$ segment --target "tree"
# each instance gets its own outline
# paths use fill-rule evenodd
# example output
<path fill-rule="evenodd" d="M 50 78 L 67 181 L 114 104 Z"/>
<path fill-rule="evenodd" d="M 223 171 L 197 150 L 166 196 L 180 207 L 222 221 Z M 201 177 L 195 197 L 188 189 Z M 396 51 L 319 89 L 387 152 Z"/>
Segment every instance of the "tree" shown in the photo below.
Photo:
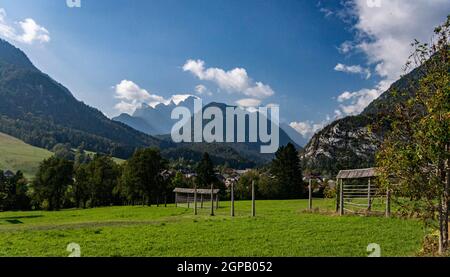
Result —
<path fill-rule="evenodd" d="M 183 188 L 187 186 L 187 181 L 185 179 L 184 175 L 180 172 L 178 171 L 175 175 L 173 179 L 172 177 L 171 183 L 173 184 L 171 184 L 173 188 Z"/>
<path fill-rule="evenodd" d="M 72 184 L 73 166 L 72 162 L 52 156 L 41 163 L 33 183 L 34 195 L 35 199 L 41 207 L 50 210 L 58 210 L 63 206 L 65 199 L 64 197 L 68 186 Z"/>
<path fill-rule="evenodd" d="M 19 171 L 11 177 L 8 177 L 4 175 L 3 171 L 0 171 L 0 210 L 26 210 L 30 208 L 30 200 L 27 194 L 28 192 L 28 181 L 24 178 L 23 173 Z"/>
<path fill-rule="evenodd" d="M 289 144 L 285 146 L 281 146 L 275 154 L 275 158 L 272 162 L 270 166 L 270 171 L 271 175 L 275 177 L 274 185 L 278 186 L 278 189 L 275 190 L 278 191 L 278 198 L 295 198 L 301 196 L 304 192 L 304 188 L 302 179 L 302 175 L 300 165 L 300 161 L 298 153 L 293 144 L 289 143 Z"/>
<path fill-rule="evenodd" d="M 158 149 L 152 148 L 148 148 L 146 149 L 140 149 L 136 150 L 133 156 L 125 163 L 120 182 L 120 194 L 133 203 L 140 199 L 144 205 L 144 203 L 151 205 L 152 197 L 159 204 L 160 197 L 164 191 L 163 186 L 165 183 L 160 173 L 167 167 L 166 161 L 162 159 L 161 155 Z"/>
<path fill-rule="evenodd" d="M 71 148 L 70 144 L 56 144 L 52 149 L 52 151 L 57 158 L 63 159 L 67 160 L 72 161 L 74 160 L 75 156 Z"/>
<path fill-rule="evenodd" d="M 87 174 L 88 178 L 87 182 L 88 190 L 90 194 L 89 201 L 91 207 L 102 206 L 106 206 L 114 204 L 114 200 L 113 191 L 118 183 L 118 179 L 120 175 L 120 169 L 119 167 L 110 156 L 96 154 L 94 158 L 87 166 Z"/>
<path fill-rule="evenodd" d="M 383 185 L 388 186 L 394 179 L 395 185 L 390 187 L 396 197 L 408 197 L 411 201 L 403 203 L 399 200 L 403 208 L 419 214 L 427 221 L 435 219 L 437 214 L 439 230 L 439 251 L 442 255 L 448 248 L 448 210 L 450 178 L 450 167 L 449 163 L 450 153 L 450 50 L 449 46 L 450 20 L 450 15 L 445 24 L 435 29 L 435 37 L 432 44 L 422 44 L 416 41 L 412 44 L 414 51 L 407 64 L 406 69 L 416 67 L 421 77 L 418 83 L 412 83 L 410 90 L 416 93 L 406 101 L 399 101 L 393 114 L 389 120 L 391 124 L 391 131 L 386 137 L 377 156 L 377 161 L 381 174 L 380 179 Z M 408 95 L 408 91 L 396 92 L 402 100 Z"/>
<path fill-rule="evenodd" d="M 251 170 L 241 175 L 234 188 L 234 195 L 236 200 L 246 200 L 251 199 L 252 187 L 252 183 L 254 180 L 255 184 L 255 190 L 257 193 L 259 189 L 258 182 L 259 184 L 260 175 L 258 171 L 256 170 Z"/>
<path fill-rule="evenodd" d="M 196 171 L 198 184 L 202 187 L 208 188 L 214 183 L 217 181 L 214 170 L 214 165 L 208 153 L 205 152 L 203 155 L 202 160 L 198 163 Z"/>
<path fill-rule="evenodd" d="M 265 172 L 263 172 L 259 174 L 259 178 L 257 184 L 258 194 L 259 192 L 260 197 L 262 197 L 266 199 L 271 199 L 276 198 L 279 194 L 279 187 L 271 176 Z"/>
<path fill-rule="evenodd" d="M 88 164 L 81 164 L 76 167 L 74 174 L 74 178 L 75 182 L 74 182 L 72 191 L 75 204 L 77 208 L 81 207 L 86 208 L 87 206 L 87 202 L 91 196 L 90 190 L 90 183 L 91 179 L 90 172 Z"/>
<path fill-rule="evenodd" d="M 74 155 L 74 159 L 75 167 L 76 168 L 80 165 L 89 163 L 91 160 L 89 154 L 84 151 L 84 143 L 77 148 L 77 149 Z"/>

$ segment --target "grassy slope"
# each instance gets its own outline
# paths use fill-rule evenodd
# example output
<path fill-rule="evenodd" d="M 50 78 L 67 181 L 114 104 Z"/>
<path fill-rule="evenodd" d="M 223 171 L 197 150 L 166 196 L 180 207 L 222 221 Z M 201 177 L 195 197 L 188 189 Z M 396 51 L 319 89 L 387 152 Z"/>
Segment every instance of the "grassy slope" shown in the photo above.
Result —
<path fill-rule="evenodd" d="M 339 216 L 303 212 L 308 202 L 304 200 L 291 201 L 257 201 L 257 218 L 249 217 L 250 203 L 246 201 L 236 203 L 236 218 L 229 218 L 229 203 L 222 203 L 217 216 L 210 218 L 208 210 L 202 210 L 200 216 L 194 217 L 191 209 L 170 207 L 114 207 L 85 210 L 69 210 L 58 212 L 10 212 L 0 213 L 0 256 L 67 256 L 66 246 L 73 242 L 80 244 L 82 256 L 367 256 L 366 248 L 369 243 L 380 243 L 383 256 L 412 256 L 419 250 L 424 233 L 422 226 L 418 221 L 379 217 Z M 333 209 L 333 202 L 328 200 L 317 200 L 314 204 L 322 209 Z"/>
<path fill-rule="evenodd" d="M 5 170 L 11 170 L 15 172 L 18 170 L 21 170 L 27 178 L 33 177 L 38 168 L 40 162 L 45 159 L 51 156 L 53 154 L 51 152 L 44 149 L 32 146 L 25 143 L 17 139 L 2 133 L 0 133 L 0 169 Z"/>
<path fill-rule="evenodd" d="M 21 170 L 27 179 L 32 179 L 37 171 L 40 163 L 45 159 L 53 155 L 53 153 L 45 149 L 32 146 L 18 139 L 2 133 L 0 133 L 0 170 L 10 170 L 14 172 Z M 113 157 L 113 159 L 116 163 L 120 164 L 124 162 L 124 160 Z M 96 153 L 85 151 L 92 156 Z"/>

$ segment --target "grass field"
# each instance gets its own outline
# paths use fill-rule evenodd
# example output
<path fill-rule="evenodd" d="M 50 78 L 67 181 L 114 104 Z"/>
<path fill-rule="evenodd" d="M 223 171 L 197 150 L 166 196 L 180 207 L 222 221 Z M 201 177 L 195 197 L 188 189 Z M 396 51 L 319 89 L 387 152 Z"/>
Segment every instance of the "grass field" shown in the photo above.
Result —
<path fill-rule="evenodd" d="M 5 170 L 10 170 L 15 172 L 21 170 L 24 174 L 26 178 L 32 178 L 38 170 L 39 164 L 41 161 L 51 156 L 52 154 L 51 152 L 44 149 L 32 146 L 25 143 L 17 139 L 2 133 L 0 133 L 0 169 Z"/>
<path fill-rule="evenodd" d="M 0 132 L 0 170 L 12 170 L 14 173 L 21 169 L 27 179 L 31 180 L 37 171 L 40 163 L 45 159 L 53 155 L 53 153 L 45 149 L 32 146 L 18 139 Z M 114 161 L 119 164 L 124 163 L 123 159 L 113 157 Z M 85 151 L 90 155 L 95 156 L 94 152 Z"/>
<path fill-rule="evenodd" d="M 67 245 L 73 242 L 81 245 L 81 256 L 367 256 L 366 248 L 369 243 L 379 243 L 382 256 L 413 256 L 419 251 L 425 231 L 419 221 L 377 217 L 347 216 L 341 217 L 331 214 L 305 212 L 307 200 L 292 200 L 290 201 L 257 201 L 257 216 L 253 218 L 249 216 L 251 203 L 247 201 L 236 202 L 236 218 L 229 217 L 229 202 L 222 202 L 216 216 L 211 217 L 208 210 L 201 210 L 199 216 L 193 216 L 193 209 L 169 207 L 113 207 L 82 210 L 68 210 L 57 212 L 8 212 L 0 213 L 0 256 L 68 256 Z M 332 200 L 319 200 L 314 202 L 315 207 L 332 210 L 334 205 Z"/>

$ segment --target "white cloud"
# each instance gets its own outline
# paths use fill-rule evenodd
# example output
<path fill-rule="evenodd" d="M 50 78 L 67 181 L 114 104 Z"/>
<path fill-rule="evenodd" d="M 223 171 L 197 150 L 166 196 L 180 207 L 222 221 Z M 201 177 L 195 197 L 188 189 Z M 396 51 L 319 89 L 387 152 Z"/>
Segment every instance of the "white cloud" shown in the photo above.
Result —
<path fill-rule="evenodd" d="M 350 41 L 346 41 L 344 42 L 340 45 L 338 49 L 340 53 L 345 54 L 346 54 L 353 50 L 354 48 L 354 44 Z"/>
<path fill-rule="evenodd" d="M 372 101 L 376 99 L 381 95 L 382 91 L 374 89 L 362 89 L 355 92 L 344 92 L 337 98 L 340 103 L 348 101 L 351 102 L 345 105 L 340 105 L 341 111 L 348 115 L 355 115 L 361 113 Z M 340 113 L 336 113 L 337 115 Z"/>
<path fill-rule="evenodd" d="M 321 7 L 323 8 L 320 8 L 320 12 L 324 13 L 325 17 L 328 17 L 334 14 L 335 13 L 331 10 L 326 8 Z"/>
<path fill-rule="evenodd" d="M 356 15 L 357 21 L 354 27 L 358 30 L 360 38 L 356 46 L 366 54 L 369 62 L 377 65 L 377 73 L 381 76 L 391 79 L 397 79 L 402 74 L 402 67 L 405 63 L 411 51 L 410 43 L 416 38 L 424 42 L 429 42 L 432 32 L 436 26 L 440 24 L 444 21 L 450 10 L 450 2 L 446 0 L 420 1 L 398 0 L 380 1 L 381 7 L 377 8 L 371 7 L 367 4 L 367 0 L 353 0 L 352 13 Z"/>
<path fill-rule="evenodd" d="M 360 65 L 351 65 L 351 66 L 339 63 L 335 66 L 334 70 L 337 71 L 354 74 L 358 74 L 362 75 L 367 79 L 368 79 L 372 76 L 371 75 L 370 69 L 361 67 Z"/>
<path fill-rule="evenodd" d="M 326 124 L 326 122 L 325 121 L 320 123 L 314 123 L 310 121 L 305 121 L 303 122 L 291 122 L 289 125 L 300 134 L 305 138 L 309 139 L 310 138 L 317 132 L 321 130 Z"/>
<path fill-rule="evenodd" d="M 126 80 L 122 80 L 121 82 L 113 87 L 115 90 L 115 98 L 122 100 L 114 106 L 118 111 L 128 113 L 132 113 L 144 103 L 154 107 L 157 105 L 162 104 L 168 105 L 171 101 L 177 105 L 185 100 L 189 97 L 194 96 L 190 94 L 176 94 L 167 99 L 162 96 L 157 95 L 153 94 L 146 90 L 141 88 L 136 84 L 132 81 Z"/>
<path fill-rule="evenodd" d="M 22 21 L 16 22 L 17 27 L 12 25 L 8 24 L 6 11 L 2 8 L 0 8 L 0 36 L 4 37 L 4 38 L 28 44 L 32 44 L 35 42 L 45 43 L 50 41 L 50 35 L 49 31 L 45 28 L 39 25 L 36 21 L 31 18 L 27 18 Z"/>
<path fill-rule="evenodd" d="M 128 100 L 134 100 L 141 101 L 150 100 L 152 97 L 150 93 L 146 90 L 145 89 L 141 89 L 138 85 L 131 81 L 127 80 L 122 80 L 120 83 L 115 86 L 116 97 L 117 99 Z M 163 98 L 155 95 L 153 98 L 157 98 L 157 100 L 161 101 L 165 100 Z"/>
<path fill-rule="evenodd" d="M 130 114 L 135 113 L 133 112 L 143 104 L 136 101 L 127 102 L 123 101 L 121 101 L 113 107 L 121 113 L 126 113 Z"/>
<path fill-rule="evenodd" d="M 200 84 L 195 87 L 195 90 L 198 95 L 203 95 L 212 96 L 212 92 L 205 86 Z"/>
<path fill-rule="evenodd" d="M 401 76 L 403 67 L 407 60 L 411 51 L 410 43 L 415 39 L 425 42 L 430 42 L 433 29 L 444 21 L 450 9 L 450 1 L 446 0 L 422 1 L 396 0 L 380 0 L 381 7 L 375 7 L 367 4 L 367 0 L 351 0 L 346 6 L 346 15 L 354 19 L 352 29 L 356 31 L 354 42 L 345 41 L 340 48 L 340 53 L 346 53 L 356 51 L 363 53 L 366 57 L 369 64 L 375 67 L 375 72 L 382 80 L 373 88 L 363 88 L 359 91 L 342 93 L 338 99 L 342 102 L 350 101 L 339 106 L 344 114 L 356 114 L 360 112 L 383 92 L 395 81 Z"/>
<path fill-rule="evenodd" d="M 171 102 L 175 103 L 175 105 L 179 105 L 180 103 L 185 101 L 187 98 L 192 97 L 199 98 L 190 94 L 175 94 L 177 95 L 172 95 L 172 97 L 164 102 L 162 103 L 166 105 Z"/>
<path fill-rule="evenodd" d="M 236 104 L 241 107 L 247 107 L 245 108 L 253 107 L 257 107 L 261 104 L 261 100 L 252 98 L 245 98 L 247 99 L 243 99 L 236 101 Z"/>
<path fill-rule="evenodd" d="M 250 97 L 263 99 L 271 96 L 275 93 L 271 87 L 260 82 L 255 82 L 248 76 L 247 71 L 243 68 L 235 68 L 228 71 L 218 68 L 205 68 L 205 62 L 201 60 L 187 60 L 183 67 L 183 70 L 190 72 L 195 75 L 198 79 L 213 82 L 220 88 L 226 91 L 241 93 Z"/>

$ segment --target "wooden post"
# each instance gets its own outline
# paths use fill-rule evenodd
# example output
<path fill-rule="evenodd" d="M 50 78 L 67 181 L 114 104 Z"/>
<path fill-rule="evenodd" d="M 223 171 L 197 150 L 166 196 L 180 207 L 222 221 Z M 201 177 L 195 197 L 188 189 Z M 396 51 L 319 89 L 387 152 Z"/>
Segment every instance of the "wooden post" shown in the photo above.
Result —
<path fill-rule="evenodd" d="M 194 191 L 194 215 L 197 215 L 197 188 L 195 184 Z"/>
<path fill-rule="evenodd" d="M 231 216 L 233 217 L 235 216 L 234 201 L 234 182 L 232 182 L 231 185 Z"/>
<path fill-rule="evenodd" d="M 256 213 L 255 208 L 255 183 L 253 179 L 252 184 L 252 217 L 255 217 Z"/>
<path fill-rule="evenodd" d="M 339 187 L 340 181 L 340 179 L 337 179 L 335 183 L 336 203 L 335 212 L 338 213 L 339 209 L 339 205 L 340 191 Z"/>
<path fill-rule="evenodd" d="M 211 184 L 211 196 L 210 194 L 211 200 L 211 216 L 214 216 L 214 203 L 213 188 L 213 184 Z"/>
<path fill-rule="evenodd" d="M 188 192 L 187 197 L 187 206 L 189 210 L 190 207 L 190 195 Z"/>
<path fill-rule="evenodd" d="M 203 209 L 203 194 L 201 194 L 201 209 Z"/>
<path fill-rule="evenodd" d="M 371 203 L 372 205 L 371 200 L 371 178 L 369 178 L 368 181 L 368 209 L 367 209 L 370 213 L 371 209 Z"/>
<path fill-rule="evenodd" d="M 391 202 L 390 204 L 391 197 L 391 193 L 389 188 L 387 188 L 386 197 L 386 217 L 390 217 L 391 215 Z"/>
<path fill-rule="evenodd" d="M 343 181 L 341 178 L 340 187 L 340 208 L 339 213 L 341 216 L 344 215 L 344 198 L 343 185 Z"/>
<path fill-rule="evenodd" d="M 216 211 L 219 207 L 219 195 L 217 192 L 216 197 Z"/>
<path fill-rule="evenodd" d="M 312 181 L 310 177 L 309 179 L 309 201 L 308 206 L 310 212 L 312 209 Z"/>
<path fill-rule="evenodd" d="M 178 194 L 176 191 L 175 196 L 175 204 L 177 208 L 178 206 Z"/>

